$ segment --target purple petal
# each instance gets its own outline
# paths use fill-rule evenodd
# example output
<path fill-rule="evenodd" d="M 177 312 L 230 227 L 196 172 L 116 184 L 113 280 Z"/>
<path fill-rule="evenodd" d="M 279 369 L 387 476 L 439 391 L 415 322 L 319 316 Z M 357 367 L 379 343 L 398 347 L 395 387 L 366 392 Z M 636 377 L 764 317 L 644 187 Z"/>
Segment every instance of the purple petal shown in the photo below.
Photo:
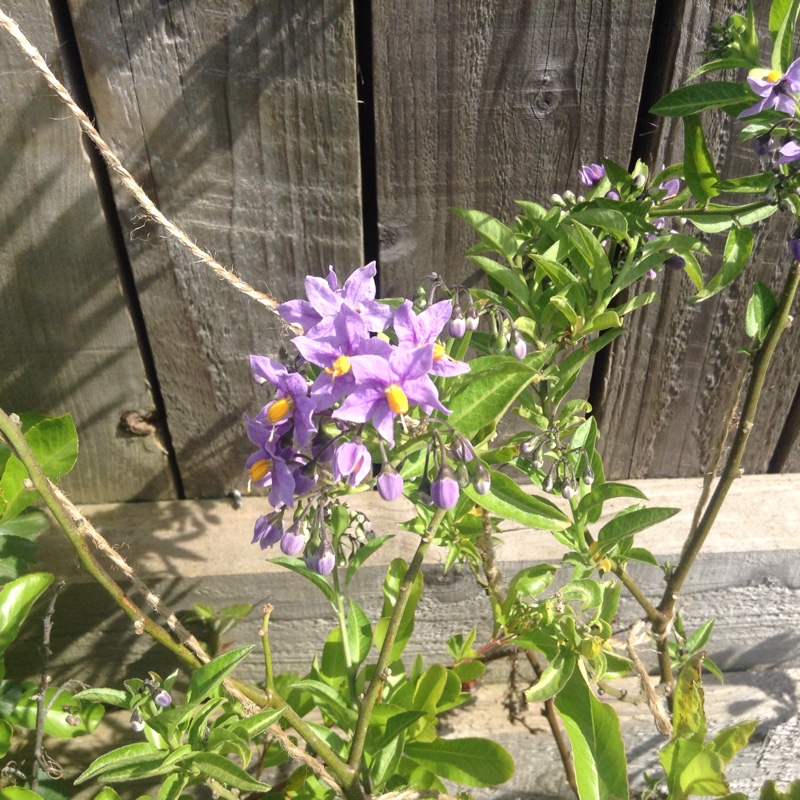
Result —
<path fill-rule="evenodd" d="M 251 369 L 255 382 L 261 384 L 269 382 L 276 386 L 280 385 L 282 381 L 288 374 L 286 367 L 270 358 L 262 356 L 250 355 L 250 361 Z"/>
<path fill-rule="evenodd" d="M 347 278 L 342 290 L 342 297 L 350 306 L 356 306 L 360 303 L 370 300 L 374 300 L 376 293 L 376 288 L 374 278 L 376 274 L 376 262 L 373 261 L 363 267 L 356 270 Z"/>
<path fill-rule="evenodd" d="M 337 291 L 339 289 L 338 280 L 337 276 L 334 270 L 333 266 L 329 266 L 329 271 L 326 279 L 330 287 L 333 291 Z"/>
<path fill-rule="evenodd" d="M 311 304 L 303 300 L 292 300 L 278 306 L 277 310 L 279 314 L 286 322 L 299 325 L 304 331 L 308 331 L 320 322 L 321 318 L 320 314 L 316 312 Z"/>
<path fill-rule="evenodd" d="M 324 318 L 335 315 L 341 306 L 342 301 L 337 292 L 334 292 L 326 279 L 310 276 L 305 279 L 306 294 L 310 303 L 314 310 Z"/>

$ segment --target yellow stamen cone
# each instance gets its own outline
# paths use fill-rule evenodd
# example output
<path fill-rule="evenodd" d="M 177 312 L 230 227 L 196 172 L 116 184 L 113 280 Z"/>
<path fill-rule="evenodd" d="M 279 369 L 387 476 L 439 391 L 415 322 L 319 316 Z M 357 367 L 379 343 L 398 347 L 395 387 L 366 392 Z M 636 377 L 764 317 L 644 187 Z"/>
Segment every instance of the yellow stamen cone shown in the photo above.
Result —
<path fill-rule="evenodd" d="M 268 419 L 270 423 L 274 424 L 284 420 L 291 414 L 294 408 L 294 400 L 290 397 L 282 397 L 270 404 L 266 413 Z"/>
<path fill-rule="evenodd" d="M 386 388 L 385 393 L 390 410 L 396 414 L 404 414 L 408 412 L 409 406 L 407 397 L 401 387 L 397 384 L 392 384 Z"/>
<path fill-rule="evenodd" d="M 258 482 L 264 479 L 271 470 L 271 462 L 267 459 L 260 459 L 252 464 L 249 468 L 249 472 L 250 480 L 254 482 Z"/>

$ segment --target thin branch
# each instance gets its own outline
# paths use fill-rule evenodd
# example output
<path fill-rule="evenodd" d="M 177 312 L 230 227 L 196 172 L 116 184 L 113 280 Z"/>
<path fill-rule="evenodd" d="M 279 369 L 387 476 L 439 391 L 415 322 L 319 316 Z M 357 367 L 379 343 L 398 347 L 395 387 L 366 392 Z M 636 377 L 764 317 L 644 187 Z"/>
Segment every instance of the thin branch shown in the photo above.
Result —
<path fill-rule="evenodd" d="M 672 724 L 670 720 L 665 698 L 655 691 L 645 667 L 638 655 L 635 648 L 635 641 L 641 634 L 644 628 L 644 620 L 639 620 L 631 626 L 626 643 L 627 653 L 640 679 L 641 687 L 657 728 L 661 734 L 668 737 L 672 736 Z"/>

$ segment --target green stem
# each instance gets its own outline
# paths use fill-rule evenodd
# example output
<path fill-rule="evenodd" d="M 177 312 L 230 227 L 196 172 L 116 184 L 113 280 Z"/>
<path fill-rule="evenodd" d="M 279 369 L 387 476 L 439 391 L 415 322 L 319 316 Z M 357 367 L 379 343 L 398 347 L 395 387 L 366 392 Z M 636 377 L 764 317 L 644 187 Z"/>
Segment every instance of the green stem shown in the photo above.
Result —
<path fill-rule="evenodd" d="M 719 208 L 707 209 L 695 207 L 687 207 L 668 209 L 661 208 L 657 205 L 647 212 L 647 217 L 657 218 L 667 215 L 675 217 L 679 217 L 713 219 L 712 218 L 734 216 L 759 210 L 766 207 L 770 204 L 765 201 L 757 201 L 752 203 L 746 204 L 739 206 L 726 206 L 724 210 Z"/>
<path fill-rule="evenodd" d="M 419 571 L 432 540 L 433 535 L 446 514 L 446 509 L 437 509 L 423 536 L 408 568 L 399 589 L 396 603 L 389 621 L 386 633 L 372 679 L 364 695 L 354 733 L 348 763 L 349 768 L 355 772 L 359 770 L 366 740 L 367 730 L 373 709 L 377 701 L 386 676 L 386 672 L 391 662 L 391 654 L 408 601 L 410 589 Z"/>
<path fill-rule="evenodd" d="M 353 664 L 348 631 L 347 617 L 344 606 L 344 596 L 340 590 L 338 575 L 338 569 L 334 567 L 333 574 L 333 580 L 334 592 L 336 600 L 334 607 L 337 618 L 342 640 L 342 644 L 348 681 L 353 700 L 356 696 L 356 676 L 353 669 Z"/>
<path fill-rule="evenodd" d="M 262 641 L 265 669 L 265 685 L 268 695 L 272 695 L 275 693 L 270 644 L 269 645 L 268 627 L 271 614 L 274 609 L 273 605 L 266 603 L 263 608 L 263 619 L 261 628 L 259 632 Z"/>
<path fill-rule="evenodd" d="M 787 277 L 766 337 L 753 358 L 752 369 L 736 433 L 724 467 L 714 492 L 699 522 L 687 538 L 678 564 L 668 579 L 662 600 L 658 608 L 663 618 L 653 627 L 658 644 L 662 683 L 672 683 L 672 673 L 669 662 L 667 638 L 679 593 L 714 523 L 725 498 L 733 483 L 739 474 L 739 469 L 754 422 L 758 405 L 770 364 L 780 337 L 791 322 L 790 311 L 800 283 L 800 262 L 795 261 Z"/>

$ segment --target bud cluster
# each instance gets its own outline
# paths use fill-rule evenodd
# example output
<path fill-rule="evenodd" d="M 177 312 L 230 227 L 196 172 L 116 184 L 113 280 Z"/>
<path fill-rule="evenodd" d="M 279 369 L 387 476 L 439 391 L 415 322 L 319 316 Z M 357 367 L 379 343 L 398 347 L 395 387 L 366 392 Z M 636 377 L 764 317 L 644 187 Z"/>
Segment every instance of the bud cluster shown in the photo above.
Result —
<path fill-rule="evenodd" d="M 584 464 L 579 478 L 587 486 L 592 486 L 595 476 L 590 464 L 587 451 L 582 447 L 574 448 L 562 453 L 565 449 L 560 442 L 558 430 L 552 429 L 542 433 L 534 435 L 524 440 L 519 447 L 520 454 L 529 459 L 534 469 L 543 470 L 545 454 L 554 461 L 542 479 L 542 489 L 548 493 L 556 491 L 568 500 L 575 496 L 579 485 L 576 469 L 570 456 L 579 455 L 578 464 Z M 558 454 L 555 458 L 553 452 Z"/>

